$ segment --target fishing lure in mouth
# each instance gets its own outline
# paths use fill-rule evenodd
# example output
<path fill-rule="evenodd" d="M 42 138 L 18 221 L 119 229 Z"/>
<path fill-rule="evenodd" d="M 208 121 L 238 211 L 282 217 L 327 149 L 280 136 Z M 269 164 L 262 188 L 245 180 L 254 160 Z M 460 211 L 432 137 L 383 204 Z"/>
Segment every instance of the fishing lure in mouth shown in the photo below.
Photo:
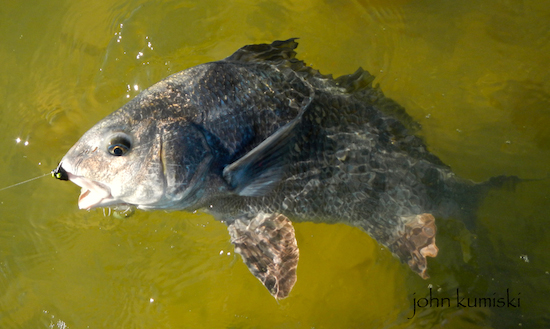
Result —
<path fill-rule="evenodd" d="M 52 170 L 51 173 L 52 177 L 53 177 L 59 180 L 67 181 L 69 180 L 68 173 L 60 166 L 62 165 L 58 165 L 58 167 Z"/>

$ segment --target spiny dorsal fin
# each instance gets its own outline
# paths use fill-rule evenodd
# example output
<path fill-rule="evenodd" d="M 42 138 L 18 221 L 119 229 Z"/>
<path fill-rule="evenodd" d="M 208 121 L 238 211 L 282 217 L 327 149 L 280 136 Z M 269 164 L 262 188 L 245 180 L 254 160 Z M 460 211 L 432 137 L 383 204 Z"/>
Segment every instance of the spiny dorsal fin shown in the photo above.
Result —
<path fill-rule="evenodd" d="M 332 79 L 332 75 L 322 75 L 319 71 L 312 68 L 299 59 L 295 58 L 296 54 L 294 50 L 299 44 L 295 41 L 299 38 L 292 38 L 284 41 L 275 41 L 270 44 L 262 44 L 248 45 L 241 48 L 232 55 L 223 60 L 229 62 L 256 63 L 268 63 L 274 65 L 282 70 L 289 69 L 306 79 L 310 77 L 316 77 L 320 79 Z"/>
<path fill-rule="evenodd" d="M 284 41 L 275 41 L 270 44 L 257 44 L 244 46 L 238 50 L 233 54 L 225 59 L 225 61 L 257 62 L 260 61 L 274 61 L 287 60 L 295 58 L 296 53 L 294 50 L 299 44 L 296 42 L 297 38 L 292 38 Z"/>
<path fill-rule="evenodd" d="M 363 68 L 359 68 L 353 73 L 348 75 L 344 75 L 337 78 L 334 80 L 339 87 L 344 88 L 347 93 L 352 93 L 358 90 L 372 88 L 372 82 L 374 81 L 375 77 L 368 72 L 362 69 Z"/>
<path fill-rule="evenodd" d="M 259 213 L 252 219 L 245 218 L 237 219 L 227 227 L 236 252 L 240 254 L 251 273 L 268 289 L 271 295 L 277 299 L 281 299 L 288 296 L 297 279 L 296 270 L 299 257 L 299 252 L 292 224 L 288 218 L 280 214 L 273 214 Z"/>

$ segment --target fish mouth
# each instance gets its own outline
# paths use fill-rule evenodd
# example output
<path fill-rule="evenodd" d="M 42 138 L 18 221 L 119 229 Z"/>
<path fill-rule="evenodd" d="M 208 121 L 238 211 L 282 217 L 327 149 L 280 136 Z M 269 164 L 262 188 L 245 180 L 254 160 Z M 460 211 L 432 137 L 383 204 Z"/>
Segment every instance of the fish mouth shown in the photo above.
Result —
<path fill-rule="evenodd" d="M 116 203 L 116 200 L 112 196 L 110 188 L 101 183 L 91 180 L 82 176 L 77 176 L 67 171 L 68 179 L 75 184 L 81 187 L 81 193 L 79 197 L 78 202 L 79 209 L 85 209 L 89 210 L 98 207 L 106 206 L 111 205 Z"/>

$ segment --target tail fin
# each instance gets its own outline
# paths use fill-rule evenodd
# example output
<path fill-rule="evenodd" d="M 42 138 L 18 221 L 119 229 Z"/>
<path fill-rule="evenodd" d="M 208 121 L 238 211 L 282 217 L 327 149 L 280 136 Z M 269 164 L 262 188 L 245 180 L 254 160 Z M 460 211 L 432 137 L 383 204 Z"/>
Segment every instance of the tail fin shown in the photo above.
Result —
<path fill-rule="evenodd" d="M 467 229 L 471 230 L 475 228 L 477 210 L 489 192 L 494 189 L 503 189 L 513 191 L 519 183 L 525 181 L 515 176 L 499 176 L 491 178 L 487 181 L 480 183 L 476 183 L 466 180 L 453 178 L 452 182 L 447 182 L 447 193 L 440 193 L 436 198 L 440 199 L 438 215 L 445 217 L 453 217 L 460 220 L 465 224 Z"/>

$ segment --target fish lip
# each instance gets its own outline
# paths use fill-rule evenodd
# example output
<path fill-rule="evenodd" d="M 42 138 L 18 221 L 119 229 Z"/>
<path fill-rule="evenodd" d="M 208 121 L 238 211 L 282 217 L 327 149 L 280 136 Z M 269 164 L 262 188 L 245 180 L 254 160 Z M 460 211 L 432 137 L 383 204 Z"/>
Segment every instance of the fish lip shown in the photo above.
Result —
<path fill-rule="evenodd" d="M 81 187 L 81 193 L 79 197 L 78 202 L 79 209 L 85 209 L 89 210 L 95 208 L 103 206 L 107 206 L 116 203 L 116 200 L 112 196 L 110 188 L 100 182 L 94 181 L 82 176 L 75 175 L 69 172 L 67 172 L 69 180 L 75 184 Z"/>

